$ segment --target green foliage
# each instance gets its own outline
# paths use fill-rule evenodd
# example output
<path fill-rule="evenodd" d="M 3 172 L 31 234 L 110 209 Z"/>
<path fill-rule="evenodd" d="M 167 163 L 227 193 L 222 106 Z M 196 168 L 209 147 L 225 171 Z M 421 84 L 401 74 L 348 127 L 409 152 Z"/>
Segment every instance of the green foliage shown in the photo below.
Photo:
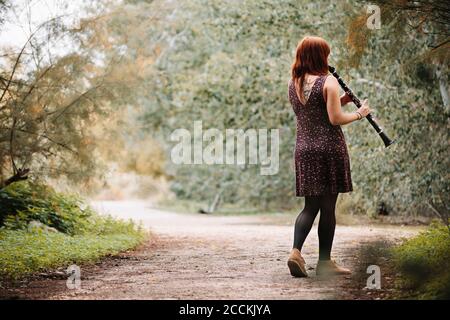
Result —
<path fill-rule="evenodd" d="M 112 254 L 135 247 L 144 239 L 145 235 L 142 229 L 130 221 L 126 222 L 114 219 L 109 216 L 100 216 L 91 209 L 83 204 L 82 200 L 74 196 L 70 196 L 55 192 L 52 188 L 41 185 L 37 185 L 21 182 L 9 186 L 5 189 L 0 191 L 0 215 L 4 220 L 4 224 L 0 231 L 0 276 L 11 277 L 18 277 L 39 271 L 75 263 L 92 262 L 107 254 Z M 30 228 L 28 224 L 32 219 L 57 230 L 39 227 Z"/>
<path fill-rule="evenodd" d="M 448 142 L 448 120 L 450 108 L 444 105 L 448 70 L 448 43 L 432 50 L 428 46 L 439 44 L 448 31 L 436 17 L 441 10 L 428 10 L 439 6 L 443 1 L 418 1 L 413 9 L 404 1 L 373 0 L 383 8 L 381 30 L 369 30 L 366 25 L 368 1 L 336 0 L 313 2 L 305 0 L 232 0 L 146 1 L 132 0 L 111 7 L 100 16 L 82 20 L 79 29 L 72 29 L 54 21 L 25 47 L 33 53 L 19 58 L 17 52 L 5 49 L 0 77 L 9 84 L 4 99 L 0 103 L 0 180 L 5 180 L 20 167 L 29 167 L 42 178 L 68 176 L 74 180 L 89 178 L 101 168 L 102 158 L 122 157 L 124 170 L 171 178 L 173 191 L 181 199 L 211 202 L 220 193 L 220 202 L 270 209 L 292 208 L 299 204 L 294 194 L 293 150 L 295 141 L 295 118 L 287 97 L 287 86 L 294 49 L 304 35 L 321 35 L 332 45 L 330 63 L 338 66 L 339 73 L 360 98 L 367 98 L 379 123 L 397 143 L 386 149 L 366 120 L 343 127 L 350 153 L 354 193 L 340 205 L 350 212 L 375 215 L 381 201 L 392 214 L 437 214 L 444 216 L 449 212 L 450 196 Z M 258 166 L 213 165 L 177 166 L 170 162 L 170 133 L 179 128 L 191 129 L 195 120 L 202 120 L 204 129 L 263 128 L 280 129 L 280 170 L 276 176 L 260 176 Z M 122 141 L 106 139 L 114 127 L 100 120 L 112 113 L 126 121 L 130 120 L 117 107 L 138 106 L 142 113 L 140 125 L 130 119 L 136 138 L 124 131 Z M 56 57 L 38 48 L 58 48 L 58 43 L 73 45 L 69 53 Z M 19 64 L 12 81 L 8 81 L 16 59 Z M 149 132 L 157 143 L 146 144 Z M 161 154 L 155 145 L 161 145 L 165 153 Z M 417 18 L 425 24 L 412 24 Z M 165 169 L 160 163 L 168 159 Z M 103 153 L 97 149 L 103 144 Z M 65 40 L 57 43 L 61 35 Z"/>
<path fill-rule="evenodd" d="M 348 49 L 343 56 L 342 62 L 358 69 L 357 79 L 364 84 L 355 87 L 359 95 L 368 97 L 379 121 L 396 143 L 385 150 L 381 148 L 374 148 L 376 139 L 367 135 L 371 129 L 367 128 L 366 138 L 357 132 L 355 126 L 349 126 L 347 138 L 352 145 L 356 139 L 362 140 L 357 149 L 350 145 L 351 158 L 357 157 L 357 161 L 353 161 L 352 174 L 363 198 L 362 204 L 373 213 L 377 203 L 384 202 L 392 212 L 403 214 L 431 214 L 439 216 L 443 221 L 447 221 L 450 207 L 450 183 L 448 168 L 450 166 L 448 124 L 450 109 L 448 103 L 448 83 L 447 79 L 449 55 L 448 45 L 437 46 L 448 31 L 448 27 L 444 28 L 445 21 L 438 18 L 444 1 L 418 1 L 411 7 L 408 2 L 376 0 L 377 1 L 357 1 L 348 18 L 350 27 L 347 38 Z M 382 25 L 380 30 L 368 30 L 365 26 L 366 17 L 365 4 L 378 4 L 381 8 Z"/>
<path fill-rule="evenodd" d="M 95 219 L 94 213 L 89 207 L 83 208 L 83 204 L 81 199 L 75 196 L 62 194 L 54 191 L 51 187 L 39 184 L 33 184 L 25 182 L 19 182 L 11 185 L 4 189 L 0 190 L 0 222 L 10 229 L 16 229 L 25 228 L 31 220 L 35 220 L 54 228 L 61 232 L 69 234 L 78 234 L 83 232 L 85 228 L 88 228 L 91 219 Z"/>
<path fill-rule="evenodd" d="M 393 250 L 394 263 L 401 272 L 403 276 L 402 286 L 411 290 L 411 294 L 417 295 L 418 298 L 427 299 L 450 299 L 450 229 L 444 225 L 435 223 L 427 230 L 416 237 L 408 240 Z"/>
<path fill-rule="evenodd" d="M 0 277 L 17 278 L 39 271 L 43 271 L 72 264 L 88 263 L 96 261 L 103 256 L 117 253 L 137 246 L 143 239 L 143 234 L 130 225 L 127 226 L 106 222 L 106 224 L 98 223 L 95 228 L 97 233 L 72 236 L 61 233 L 29 232 L 25 230 L 14 230 L 0 229 Z"/>
<path fill-rule="evenodd" d="M 193 121 L 202 119 L 204 129 L 249 128 L 280 128 L 280 172 L 274 176 L 261 176 L 256 166 L 183 165 L 175 166 L 168 161 L 166 170 L 173 178 L 172 189 L 179 198 L 212 202 L 216 194 L 221 194 L 222 202 L 278 208 L 298 206 L 294 193 L 293 151 L 295 140 L 295 118 L 287 98 L 287 83 L 290 76 L 290 67 L 297 42 L 305 35 L 320 35 L 330 42 L 332 50 L 331 63 L 337 65 L 343 78 L 360 98 L 368 98 L 378 122 L 397 143 L 386 149 L 368 122 L 363 121 L 343 127 L 350 153 L 354 191 L 347 207 L 350 212 L 375 215 L 380 202 L 385 203 L 390 213 L 407 215 L 441 213 L 448 211 L 450 190 L 448 146 L 448 118 L 450 109 L 443 107 L 434 60 L 424 58 L 429 51 L 430 36 L 408 28 L 405 17 L 382 12 L 382 29 L 368 30 L 364 19 L 354 20 L 361 15 L 366 16 L 366 4 L 359 1 L 323 1 L 319 2 L 284 0 L 255 1 L 193 0 L 169 5 L 164 1 L 134 1 L 124 8 L 131 16 L 123 15 L 122 20 L 129 19 L 129 26 L 140 39 L 144 34 L 150 43 L 139 54 L 154 59 L 145 78 L 146 93 L 140 97 L 144 111 L 143 124 L 162 142 L 168 154 L 173 144 L 169 140 L 170 133 L 177 128 L 185 128 L 192 131 Z M 144 17 L 133 12 L 151 12 Z M 137 43 L 131 42 L 129 47 L 138 49 Z M 346 111 L 352 111 L 355 106 L 349 105 Z"/>
<path fill-rule="evenodd" d="M 273 176 L 260 176 L 258 166 L 215 165 L 175 166 L 168 160 L 166 170 L 173 178 L 172 189 L 179 198 L 211 202 L 217 193 L 221 194 L 222 203 L 239 203 L 245 205 L 256 205 L 266 208 L 283 206 L 287 207 L 295 205 L 292 152 L 295 141 L 295 119 L 287 98 L 287 85 L 292 53 L 301 37 L 307 34 L 317 33 L 318 20 L 327 34 L 323 34 L 333 45 L 345 36 L 345 26 L 333 23 L 333 15 L 340 1 L 312 4 L 308 1 L 285 0 L 281 1 L 216 1 L 193 0 L 180 3 L 134 1 L 123 8 L 127 15 L 121 15 L 120 19 L 127 21 L 132 39 L 145 37 L 149 41 L 145 47 L 129 39 L 129 54 L 136 52 L 153 60 L 144 83 L 146 92 L 140 96 L 143 111 L 142 122 L 148 131 L 158 138 L 168 154 L 173 143 L 169 141 L 170 132 L 178 128 L 192 129 L 194 120 L 202 120 L 204 129 L 215 128 L 222 130 L 229 128 L 249 129 L 254 128 L 280 129 L 280 172 Z M 146 12 L 145 17 L 137 13 Z"/>

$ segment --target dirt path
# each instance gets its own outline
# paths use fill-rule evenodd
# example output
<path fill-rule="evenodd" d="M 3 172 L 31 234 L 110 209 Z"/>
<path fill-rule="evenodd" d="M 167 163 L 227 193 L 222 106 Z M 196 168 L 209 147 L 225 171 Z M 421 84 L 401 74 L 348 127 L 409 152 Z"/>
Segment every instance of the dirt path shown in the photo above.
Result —
<path fill-rule="evenodd" d="M 323 299 L 340 297 L 340 289 L 348 285 L 351 277 L 342 277 L 330 280 L 321 280 L 315 276 L 314 268 L 318 256 L 317 247 L 316 225 L 305 243 L 304 254 L 309 270 L 310 277 L 300 279 L 291 277 L 286 266 L 286 262 L 293 236 L 292 223 L 295 217 L 287 225 L 285 220 L 274 217 L 269 220 L 256 216 L 221 217 L 196 214 L 178 214 L 152 209 L 145 202 L 102 202 L 94 204 L 97 209 L 121 218 L 140 221 L 153 232 L 153 237 L 137 251 L 125 253 L 113 258 L 109 258 L 94 266 L 84 266 L 81 270 L 81 290 L 68 290 L 65 284 L 66 276 L 62 274 L 47 278 L 38 278 L 11 292 L 9 296 L 20 298 L 73 299 Z M 333 254 L 338 262 L 349 267 L 356 268 L 358 263 L 354 251 L 361 243 L 386 239 L 396 241 L 414 234 L 415 230 L 397 227 L 337 226 Z"/>

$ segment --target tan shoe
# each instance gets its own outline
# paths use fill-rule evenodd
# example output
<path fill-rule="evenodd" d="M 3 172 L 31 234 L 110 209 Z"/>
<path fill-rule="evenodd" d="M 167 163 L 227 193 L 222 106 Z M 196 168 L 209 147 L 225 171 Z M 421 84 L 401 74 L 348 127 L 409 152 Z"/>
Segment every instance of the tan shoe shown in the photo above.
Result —
<path fill-rule="evenodd" d="M 305 262 L 305 261 L 301 255 L 300 251 L 298 249 L 294 248 L 291 252 L 287 262 L 291 275 L 295 277 L 308 277 L 308 275 L 306 271 Z"/>
<path fill-rule="evenodd" d="M 338 266 L 334 260 L 319 260 L 317 264 L 316 271 L 316 275 L 347 275 L 352 273 L 349 269 Z"/>

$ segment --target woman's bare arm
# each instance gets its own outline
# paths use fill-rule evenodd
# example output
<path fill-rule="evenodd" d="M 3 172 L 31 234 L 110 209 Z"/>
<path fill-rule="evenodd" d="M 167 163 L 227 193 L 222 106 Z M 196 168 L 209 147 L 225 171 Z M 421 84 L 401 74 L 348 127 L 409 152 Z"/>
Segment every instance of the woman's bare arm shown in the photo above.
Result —
<path fill-rule="evenodd" d="M 333 77 L 328 77 L 325 82 L 324 87 L 324 95 L 326 100 L 327 110 L 329 120 L 332 125 L 345 125 L 355 121 L 359 119 L 357 112 L 352 112 L 348 113 L 343 111 L 341 105 L 341 98 L 339 95 L 339 84 L 337 80 Z M 369 107 L 365 101 L 363 106 L 357 110 L 364 118 L 370 111 Z"/>

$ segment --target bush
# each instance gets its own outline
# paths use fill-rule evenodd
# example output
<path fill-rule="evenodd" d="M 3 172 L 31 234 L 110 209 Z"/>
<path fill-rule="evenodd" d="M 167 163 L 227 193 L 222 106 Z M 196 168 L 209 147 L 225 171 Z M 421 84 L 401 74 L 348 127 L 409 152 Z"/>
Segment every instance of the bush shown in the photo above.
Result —
<path fill-rule="evenodd" d="M 0 226 L 5 226 L 9 229 L 22 229 L 27 226 L 30 221 L 35 220 L 54 228 L 61 232 L 73 235 L 77 233 L 82 233 L 83 229 L 89 225 L 88 221 L 95 214 L 90 208 L 84 205 L 81 199 L 73 195 L 68 195 L 57 192 L 50 187 L 45 185 L 28 183 L 29 182 L 19 182 L 11 185 L 4 189 L 0 190 Z"/>
<path fill-rule="evenodd" d="M 442 224 L 434 223 L 425 231 L 416 237 L 408 240 L 393 250 L 394 262 L 397 267 L 401 272 L 403 276 L 400 284 L 403 288 L 412 290 L 416 296 L 421 299 L 450 299 L 450 233 L 448 227 Z"/>

